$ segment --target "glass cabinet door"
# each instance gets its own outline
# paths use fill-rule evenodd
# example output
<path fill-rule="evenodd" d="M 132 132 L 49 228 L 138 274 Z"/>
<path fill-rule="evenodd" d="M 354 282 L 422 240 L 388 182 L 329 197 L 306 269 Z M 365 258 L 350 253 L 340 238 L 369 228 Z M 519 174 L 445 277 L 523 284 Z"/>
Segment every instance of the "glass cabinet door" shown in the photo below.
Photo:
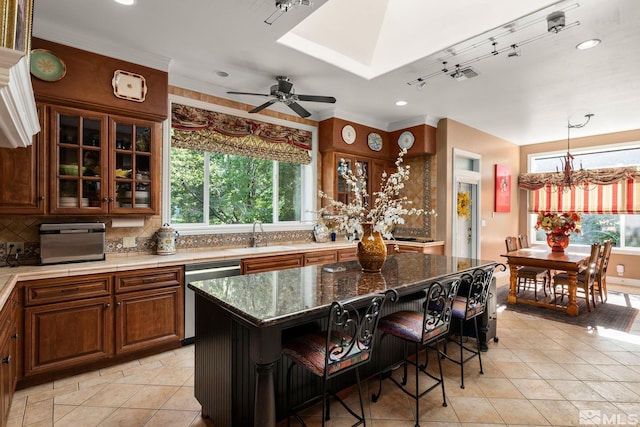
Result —
<path fill-rule="evenodd" d="M 60 108 L 51 110 L 52 122 L 52 156 L 55 160 L 52 164 L 51 174 L 52 192 L 51 208 L 52 212 L 75 212 L 81 209 L 93 211 L 106 211 L 106 196 L 104 184 L 105 163 L 107 159 L 104 149 L 106 142 L 106 116 L 93 114 L 85 114 L 78 110 Z"/>
<path fill-rule="evenodd" d="M 126 210 L 147 213 L 153 212 L 153 198 L 152 185 L 153 167 L 152 144 L 155 134 L 155 123 L 122 119 L 112 119 L 111 131 L 112 157 L 111 169 L 114 177 L 113 182 L 113 193 L 114 200 L 112 206 L 113 211 Z"/>

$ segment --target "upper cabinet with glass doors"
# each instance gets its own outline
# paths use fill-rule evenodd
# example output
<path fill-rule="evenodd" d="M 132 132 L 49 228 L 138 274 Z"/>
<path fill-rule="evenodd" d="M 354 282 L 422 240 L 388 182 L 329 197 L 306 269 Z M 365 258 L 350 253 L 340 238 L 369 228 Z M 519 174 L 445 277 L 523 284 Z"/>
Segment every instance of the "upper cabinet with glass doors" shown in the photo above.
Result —
<path fill-rule="evenodd" d="M 128 213 L 155 214 L 157 208 L 156 152 L 158 144 L 155 140 L 159 135 L 159 123 L 105 115 L 84 110 L 60 107 L 50 107 L 51 135 L 50 212 L 54 214 L 85 214 Z"/>

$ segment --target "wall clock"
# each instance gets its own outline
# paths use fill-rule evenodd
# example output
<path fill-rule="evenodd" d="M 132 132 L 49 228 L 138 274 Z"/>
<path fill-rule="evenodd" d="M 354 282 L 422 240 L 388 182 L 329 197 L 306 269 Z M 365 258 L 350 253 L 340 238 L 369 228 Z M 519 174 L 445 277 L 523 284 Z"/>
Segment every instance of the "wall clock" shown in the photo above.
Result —
<path fill-rule="evenodd" d="M 349 125 L 345 125 L 342 129 L 342 138 L 346 144 L 352 144 L 355 142 L 356 136 L 356 132 L 353 126 Z"/>
<path fill-rule="evenodd" d="M 144 102 L 147 92 L 146 80 L 142 75 L 120 70 L 115 70 L 112 83 L 114 95 L 119 98 L 139 102 Z"/>
<path fill-rule="evenodd" d="M 400 148 L 405 149 L 409 149 L 413 146 L 415 139 L 414 135 L 409 131 L 404 131 L 400 136 L 398 140 L 398 144 Z"/>
<path fill-rule="evenodd" d="M 382 148 L 383 143 L 380 135 L 376 133 L 373 132 L 368 135 L 368 147 L 374 151 L 380 151 Z"/>

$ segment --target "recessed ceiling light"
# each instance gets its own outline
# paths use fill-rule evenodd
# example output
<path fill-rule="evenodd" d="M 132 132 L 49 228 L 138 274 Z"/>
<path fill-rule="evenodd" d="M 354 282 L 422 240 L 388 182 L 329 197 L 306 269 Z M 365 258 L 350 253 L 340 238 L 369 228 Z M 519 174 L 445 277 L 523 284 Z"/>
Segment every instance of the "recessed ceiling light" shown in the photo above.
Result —
<path fill-rule="evenodd" d="M 601 39 L 591 39 L 582 42 L 577 45 L 576 44 L 576 49 L 583 50 L 590 49 L 596 46 L 601 43 Z"/>
<path fill-rule="evenodd" d="M 396 106 L 403 106 L 407 105 L 407 101 L 401 100 L 397 101 L 395 103 Z"/>
<path fill-rule="evenodd" d="M 129 6 L 135 4 L 136 0 L 113 0 L 116 1 L 118 3 Z"/>
<path fill-rule="evenodd" d="M 215 74 L 220 77 L 227 77 L 230 75 L 227 72 L 219 70 L 220 71 L 216 71 Z"/>

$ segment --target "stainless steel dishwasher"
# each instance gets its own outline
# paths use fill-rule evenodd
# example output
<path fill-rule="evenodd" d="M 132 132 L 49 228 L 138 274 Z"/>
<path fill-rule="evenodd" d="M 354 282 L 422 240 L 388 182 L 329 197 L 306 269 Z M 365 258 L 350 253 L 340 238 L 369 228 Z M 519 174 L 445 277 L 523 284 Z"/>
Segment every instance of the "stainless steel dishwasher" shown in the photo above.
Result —
<path fill-rule="evenodd" d="M 241 271 L 240 266 L 241 262 L 238 258 L 237 260 L 231 260 L 215 261 L 191 264 L 185 265 L 185 278 L 184 282 L 185 286 L 184 308 L 185 324 L 185 337 L 183 341 L 183 345 L 193 343 L 195 338 L 195 292 L 188 287 L 189 283 L 194 281 L 233 276 L 240 275 Z"/>

